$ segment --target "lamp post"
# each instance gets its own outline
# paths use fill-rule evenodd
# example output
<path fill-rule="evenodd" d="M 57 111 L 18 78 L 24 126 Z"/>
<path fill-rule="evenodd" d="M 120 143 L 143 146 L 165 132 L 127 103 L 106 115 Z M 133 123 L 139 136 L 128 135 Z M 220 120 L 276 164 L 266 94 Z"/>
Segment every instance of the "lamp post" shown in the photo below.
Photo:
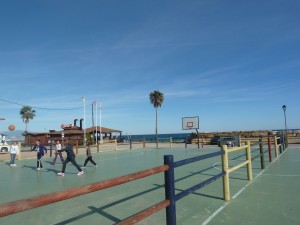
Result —
<path fill-rule="evenodd" d="M 86 122 L 85 115 L 85 96 L 82 97 L 84 112 L 84 125 L 83 123 L 84 127 L 84 147 L 86 144 L 86 127 L 85 120 Z"/>
<path fill-rule="evenodd" d="M 286 116 L 286 107 L 287 109 L 286 105 L 283 105 L 282 107 L 284 114 L 285 123 L 285 127 L 286 141 L 286 145 L 288 145 L 287 129 Z"/>

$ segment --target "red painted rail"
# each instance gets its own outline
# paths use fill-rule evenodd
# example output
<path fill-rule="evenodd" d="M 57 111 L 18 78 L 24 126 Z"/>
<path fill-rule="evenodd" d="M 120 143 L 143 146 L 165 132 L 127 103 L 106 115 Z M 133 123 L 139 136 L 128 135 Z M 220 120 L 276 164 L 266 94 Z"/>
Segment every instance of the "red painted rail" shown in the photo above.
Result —
<path fill-rule="evenodd" d="M 164 208 L 168 207 L 170 204 L 170 200 L 165 200 L 161 202 L 146 209 L 137 214 L 126 219 L 117 224 L 118 225 L 131 225 L 136 223 L 148 217 Z"/>
<path fill-rule="evenodd" d="M 163 165 L 157 167 L 146 170 L 133 173 L 102 181 L 76 187 L 42 195 L 35 197 L 30 198 L 11 202 L 0 205 L 0 217 L 6 216 L 31 209 L 39 207 L 61 201 L 65 200 L 79 196 L 108 188 L 129 182 L 149 176 L 169 170 L 169 165 Z"/>

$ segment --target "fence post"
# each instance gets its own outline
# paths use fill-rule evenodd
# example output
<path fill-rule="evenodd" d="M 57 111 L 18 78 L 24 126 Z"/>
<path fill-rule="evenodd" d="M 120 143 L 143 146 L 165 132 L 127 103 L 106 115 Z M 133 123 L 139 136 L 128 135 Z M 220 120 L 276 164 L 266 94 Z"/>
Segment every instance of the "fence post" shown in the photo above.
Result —
<path fill-rule="evenodd" d="M 260 144 L 260 153 L 261 165 L 261 169 L 265 169 L 265 162 L 264 157 L 263 142 L 263 138 L 260 138 L 259 142 L 260 142 L 259 146 Z"/>
<path fill-rule="evenodd" d="M 130 137 L 129 141 L 130 145 L 130 149 L 132 149 L 132 139 Z"/>
<path fill-rule="evenodd" d="M 144 137 L 143 142 L 143 148 L 146 148 L 146 139 Z"/>
<path fill-rule="evenodd" d="M 225 202 L 230 200 L 230 189 L 229 180 L 228 163 L 228 158 L 227 145 L 222 145 L 221 148 L 224 152 L 224 154 L 222 156 L 222 169 L 225 174 L 223 177 L 223 194 Z"/>
<path fill-rule="evenodd" d="M 172 137 L 170 137 L 170 148 L 172 148 Z"/>
<path fill-rule="evenodd" d="M 247 167 L 248 180 L 252 181 L 251 180 L 253 179 L 252 170 L 251 152 L 250 141 L 246 141 L 246 146 L 247 144 L 246 151 L 246 158 L 248 162 Z"/>
<path fill-rule="evenodd" d="M 278 149 L 277 138 L 278 137 L 274 136 L 274 140 L 275 150 L 275 156 L 277 159 L 278 155 Z"/>
<path fill-rule="evenodd" d="M 268 148 L 269 152 L 268 150 L 269 154 L 269 162 L 272 162 L 272 152 L 271 139 L 269 135 L 268 137 Z"/>
<path fill-rule="evenodd" d="M 50 157 L 52 157 L 52 141 L 50 141 L 49 145 L 50 143 Z"/>
<path fill-rule="evenodd" d="M 117 139 L 115 139 L 115 151 L 117 151 Z"/>
<path fill-rule="evenodd" d="M 18 156 L 18 160 L 21 160 L 21 142 L 18 142 L 18 146 L 19 150 L 18 154 L 17 158 Z"/>
<path fill-rule="evenodd" d="M 165 180 L 165 196 L 166 200 L 170 200 L 170 204 L 166 209 L 166 215 L 167 225 L 176 225 L 176 208 L 175 191 L 174 172 L 174 164 L 173 155 L 165 155 L 164 158 L 164 164 L 169 166 L 169 168 L 168 170 L 164 172 Z"/>
<path fill-rule="evenodd" d="M 204 139 L 202 134 L 202 148 L 204 148 Z"/>
<path fill-rule="evenodd" d="M 283 134 L 281 134 L 280 137 L 279 142 L 280 140 L 280 155 L 284 150 L 283 138 Z"/>
<path fill-rule="evenodd" d="M 185 148 L 187 148 L 187 142 L 188 140 L 186 136 L 185 143 Z"/>

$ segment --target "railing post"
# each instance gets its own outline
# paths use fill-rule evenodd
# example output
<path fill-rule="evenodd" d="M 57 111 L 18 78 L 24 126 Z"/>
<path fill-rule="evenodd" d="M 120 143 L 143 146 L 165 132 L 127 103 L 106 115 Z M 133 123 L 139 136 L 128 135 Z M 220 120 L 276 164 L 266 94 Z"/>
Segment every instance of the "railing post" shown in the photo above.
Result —
<path fill-rule="evenodd" d="M 277 159 L 278 155 L 278 147 L 277 138 L 278 137 L 274 136 L 274 140 L 275 150 L 275 156 Z"/>
<path fill-rule="evenodd" d="M 168 170 L 164 172 L 165 176 L 165 196 L 166 200 L 170 200 L 170 204 L 166 209 L 166 215 L 167 225 L 176 225 L 176 209 L 175 190 L 174 171 L 174 163 L 173 156 L 171 155 L 165 155 L 164 158 L 164 164 L 169 166 L 169 168 Z"/>
<path fill-rule="evenodd" d="M 269 135 L 268 137 L 268 148 L 269 152 L 268 150 L 269 154 L 269 162 L 272 162 L 272 152 L 271 139 Z"/>
<path fill-rule="evenodd" d="M 223 177 L 223 194 L 225 202 L 230 200 L 230 193 L 229 178 L 229 174 L 228 169 L 229 171 L 228 164 L 228 158 L 227 145 L 222 145 L 221 148 L 224 152 L 224 154 L 222 156 L 222 169 L 225 174 Z"/>
<path fill-rule="evenodd" d="M 18 160 L 21 160 L 21 149 L 22 151 L 21 146 L 21 142 L 18 142 L 18 144 L 19 152 L 17 158 L 18 156 Z"/>
<path fill-rule="evenodd" d="M 265 169 L 265 162 L 264 157 L 263 142 L 263 138 L 260 138 L 259 142 L 260 142 L 259 146 L 260 144 L 260 153 L 261 165 L 261 169 Z"/>
<path fill-rule="evenodd" d="M 248 180 L 252 181 L 251 180 L 253 179 L 252 170 L 251 152 L 250 141 L 246 141 L 246 146 L 247 144 L 246 151 L 246 158 L 248 162 L 247 166 L 247 170 Z"/>
<path fill-rule="evenodd" d="M 282 133 L 280 136 L 280 140 L 279 138 L 280 142 L 280 152 L 281 154 L 284 150 L 283 136 L 283 135 Z"/>

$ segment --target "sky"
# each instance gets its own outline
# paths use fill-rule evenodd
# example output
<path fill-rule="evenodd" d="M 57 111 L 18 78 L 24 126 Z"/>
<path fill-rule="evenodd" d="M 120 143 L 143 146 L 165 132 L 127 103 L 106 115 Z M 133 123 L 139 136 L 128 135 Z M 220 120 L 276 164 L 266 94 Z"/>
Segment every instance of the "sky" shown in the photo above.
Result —
<path fill-rule="evenodd" d="M 268 0 L 264 1 L 252 0 L 189 0 L 185 1 L 137 0 L 85 0 L 1 0 L 0 5 L 0 75 L 1 79 L 0 98 L 0 117 L 5 119 L 0 122 L 0 131 L 7 131 L 10 124 L 15 125 L 17 130 L 24 130 L 25 126 L 19 114 L 22 105 L 32 106 L 37 115 L 28 123 L 28 132 L 42 132 L 50 130 L 61 130 L 60 125 L 72 123 L 74 119 L 84 118 L 82 95 L 86 100 L 86 127 L 92 126 L 92 114 L 91 105 L 93 101 L 102 102 L 101 126 L 123 131 L 123 134 L 155 134 L 155 108 L 150 104 L 149 93 L 157 89 L 164 94 L 164 102 L 158 110 L 158 133 L 174 133 L 187 132 L 182 130 L 182 117 L 200 116 L 199 132 L 236 131 L 284 129 L 284 114 L 281 105 L 287 105 L 286 115 L 287 127 L 295 129 L 300 128 L 299 112 L 300 58 L 300 2 L 296 0 Z M 97 119 L 99 124 L 99 106 Z"/>

